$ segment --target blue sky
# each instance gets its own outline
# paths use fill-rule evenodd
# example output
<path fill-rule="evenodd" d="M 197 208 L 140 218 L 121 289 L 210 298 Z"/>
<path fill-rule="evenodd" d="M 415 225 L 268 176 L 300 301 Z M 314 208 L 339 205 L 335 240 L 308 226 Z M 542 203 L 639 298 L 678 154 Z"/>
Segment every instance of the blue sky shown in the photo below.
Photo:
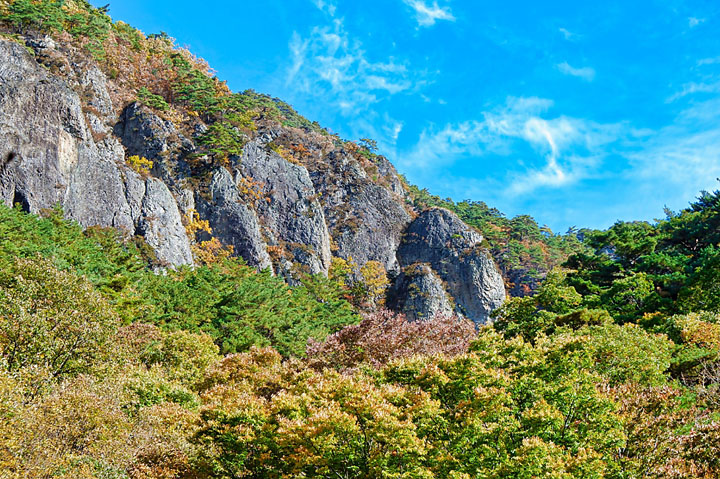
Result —
<path fill-rule="evenodd" d="M 678 211 L 705 189 L 716 189 L 720 168 L 720 5 L 714 1 L 606 1 L 600 2 L 507 0 L 500 2 L 477 0 L 279 0 L 248 1 L 117 0 L 110 5 L 110 15 L 151 34 L 163 30 L 204 59 L 237 91 L 250 88 L 285 99 L 304 115 L 348 139 L 375 138 L 384 153 L 410 181 L 445 198 L 482 200 L 511 216 L 527 213 L 561 233 L 571 226 L 605 228 L 617 220 L 662 218 L 664 205 Z"/>

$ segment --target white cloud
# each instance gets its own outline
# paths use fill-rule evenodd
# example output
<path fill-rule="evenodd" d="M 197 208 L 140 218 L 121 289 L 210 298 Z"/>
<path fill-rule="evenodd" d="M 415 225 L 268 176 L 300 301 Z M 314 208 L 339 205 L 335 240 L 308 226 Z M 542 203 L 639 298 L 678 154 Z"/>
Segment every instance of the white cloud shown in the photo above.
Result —
<path fill-rule="evenodd" d="M 578 68 L 573 67 L 566 62 L 564 62 L 557 65 L 556 66 L 558 70 L 562 73 L 566 75 L 577 77 L 589 82 L 593 80 L 596 73 L 594 69 L 590 67 L 586 67 Z"/>
<path fill-rule="evenodd" d="M 382 99 L 396 94 L 410 91 L 422 84 L 422 80 L 411 73 L 404 62 L 400 62 L 391 57 L 381 61 L 373 61 L 369 59 L 360 42 L 351 39 L 344 28 L 342 20 L 335 19 L 330 26 L 315 27 L 305 39 L 295 32 L 290 43 L 292 62 L 286 77 L 286 84 L 299 92 L 323 98 L 323 102 L 336 104 L 345 114 L 355 111 L 363 110 Z"/>
<path fill-rule="evenodd" d="M 518 148 L 518 141 L 532 147 L 537 156 L 521 170 L 509 175 L 506 182 L 506 194 L 513 195 L 528 193 L 540 187 L 556 188 L 568 185 L 588 176 L 602 156 L 603 147 L 617 140 L 621 133 L 621 125 L 604 125 L 581 119 L 562 116 L 547 118 L 547 112 L 554 104 L 549 99 L 533 98 L 509 98 L 504 106 L 482 113 L 482 119 L 447 125 L 438 131 L 424 130 L 414 150 L 401 159 L 403 166 L 437 171 L 452 163 L 460 156 L 469 155 L 480 158 L 489 154 L 510 157 Z"/>
<path fill-rule="evenodd" d="M 336 6 L 333 0 L 312 0 L 316 7 L 322 11 L 330 15 L 330 16 L 334 16 L 336 12 Z"/>
<path fill-rule="evenodd" d="M 644 215 L 660 214 L 663 203 L 680 209 L 703 189 L 717 189 L 716 178 L 720 177 L 720 95 L 710 99 L 690 102 L 668 125 L 656 129 L 634 128 L 627 122 L 604 124 L 580 118 L 552 114 L 553 101 L 539 98 L 509 98 L 505 105 L 481 113 L 480 119 L 445 125 L 439 129 L 429 127 L 423 132 L 414 148 L 400 157 L 401 171 L 406 171 L 458 198 L 471 196 L 506 205 L 521 202 L 526 198 L 539 199 L 539 194 L 567 198 L 577 195 L 593 197 L 592 188 L 578 188 L 579 183 L 590 180 L 608 182 L 619 192 L 617 198 L 606 198 L 606 203 L 597 203 L 594 208 L 608 208 L 631 219 L 642 209 Z M 450 166 L 456 163 L 463 168 L 487 169 L 492 172 L 485 176 L 454 177 Z M 631 208 L 626 202 L 640 202 Z"/>
<path fill-rule="evenodd" d="M 720 177 L 720 98 L 709 100 L 693 104 L 680 113 L 672 124 L 655 131 L 651 137 L 644 139 L 638 151 L 629 155 L 633 167 L 630 173 L 654 185 L 661 185 L 663 195 L 668 201 L 685 202 L 696 196 L 701 188 L 713 188 L 716 183 L 715 178 Z"/>
<path fill-rule="evenodd" d="M 720 63 L 720 57 L 715 57 L 711 58 L 706 58 L 698 60 L 697 65 L 700 66 L 718 64 Z"/>
<path fill-rule="evenodd" d="M 395 120 L 390 117 L 386 112 L 384 118 L 384 123 L 383 130 L 384 136 L 388 137 L 393 145 L 397 140 L 404 127 L 404 122 Z"/>
<path fill-rule="evenodd" d="M 701 24 L 701 23 L 705 22 L 705 19 L 703 18 L 690 17 L 689 19 L 688 17 L 688 27 L 693 28 Z"/>
<path fill-rule="evenodd" d="M 450 7 L 440 7 L 437 1 L 435 1 L 430 5 L 424 0 L 403 0 L 405 4 L 414 10 L 415 16 L 419 26 L 424 27 L 433 26 L 438 20 L 455 21 L 455 18 L 452 13 Z"/>
<path fill-rule="evenodd" d="M 559 27 L 558 31 L 564 36 L 565 40 L 572 40 L 576 38 L 577 36 L 575 33 L 571 32 L 565 28 Z"/>
<path fill-rule="evenodd" d="M 684 97 L 698 93 L 720 93 L 720 81 L 710 82 L 712 83 L 700 82 L 692 82 L 684 84 L 681 91 L 678 92 L 669 97 L 666 101 L 668 103 L 673 102 Z"/>

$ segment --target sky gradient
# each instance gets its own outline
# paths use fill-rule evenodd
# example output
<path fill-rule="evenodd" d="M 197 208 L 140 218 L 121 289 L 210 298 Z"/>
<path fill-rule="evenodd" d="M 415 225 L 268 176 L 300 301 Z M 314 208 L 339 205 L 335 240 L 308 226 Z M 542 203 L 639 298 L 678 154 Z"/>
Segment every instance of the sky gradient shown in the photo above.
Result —
<path fill-rule="evenodd" d="M 605 228 L 617 220 L 662 218 L 664 205 L 675 211 L 686 206 L 703 189 L 717 189 L 720 165 L 720 4 L 713 1 L 616 1 L 593 2 L 508 0 L 501 2 L 469 0 L 277 0 L 249 1 L 117 0 L 110 5 L 110 15 L 149 33 L 164 31 L 207 61 L 235 92 L 251 88 L 290 102 L 300 113 L 348 139 L 375 138 L 383 152 L 411 182 L 445 198 L 482 200 L 509 215 L 529 214 L 559 233 L 571 226 Z"/>

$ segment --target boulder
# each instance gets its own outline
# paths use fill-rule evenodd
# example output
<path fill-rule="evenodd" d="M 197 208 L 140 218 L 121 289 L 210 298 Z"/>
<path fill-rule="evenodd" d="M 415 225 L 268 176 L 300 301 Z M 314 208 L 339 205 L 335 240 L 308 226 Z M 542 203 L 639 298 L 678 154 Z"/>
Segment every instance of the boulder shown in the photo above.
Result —
<path fill-rule="evenodd" d="M 404 268 L 388 292 L 388 300 L 387 304 L 390 309 L 404 313 L 408 319 L 413 321 L 417 320 L 430 319 L 439 314 L 448 314 L 454 312 L 454 307 L 446 291 L 442 281 L 428 264 L 418 263 Z"/>
<path fill-rule="evenodd" d="M 482 236 L 476 231 L 465 224 L 453 213 L 445 209 L 435 208 L 424 212 L 410 224 L 404 236 L 403 241 L 397 253 L 398 262 L 404 267 L 417 263 L 427 263 L 446 286 L 446 290 L 455 303 L 455 311 L 478 324 L 485 324 L 490 319 L 490 313 L 502 304 L 506 297 L 503 279 L 489 252 L 482 245 Z"/>

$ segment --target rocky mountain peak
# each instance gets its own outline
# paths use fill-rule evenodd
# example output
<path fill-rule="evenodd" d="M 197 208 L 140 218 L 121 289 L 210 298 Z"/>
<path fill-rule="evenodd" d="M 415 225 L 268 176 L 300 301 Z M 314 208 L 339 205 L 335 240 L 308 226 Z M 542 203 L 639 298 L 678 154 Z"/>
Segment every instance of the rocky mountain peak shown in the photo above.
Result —
<path fill-rule="evenodd" d="M 78 64 L 71 49 L 63 49 L 49 37 L 27 41 L 34 54 L 17 42 L 0 38 L 0 158 L 4 159 L 0 181 L 0 199 L 7 205 L 18 203 L 33 214 L 60 204 L 66 216 L 85 226 L 117 227 L 128 235 L 140 235 L 153 248 L 160 264 L 169 267 L 194 264 L 193 249 L 214 238 L 255 268 L 269 268 L 292 284 L 304 274 L 328 274 L 334 256 L 352 261 L 358 269 L 370 261 L 379 263 L 393 282 L 390 304 L 417 319 L 452 310 L 479 323 L 487 322 L 490 312 L 501 304 L 505 295 L 502 277 L 482 244 L 482 236 L 449 211 L 435 208 L 417 215 L 407 203 L 405 187 L 391 163 L 383 157 L 341 141 L 314 127 L 285 125 L 259 115 L 243 133 L 219 120 L 210 120 L 198 115 L 171 115 L 129 99 L 132 95 L 119 79 L 112 78 L 91 60 Z M 222 154 L 208 140 L 208 134 L 230 135 L 233 147 Z M 195 218 L 204 225 L 197 233 L 187 227 Z"/>

